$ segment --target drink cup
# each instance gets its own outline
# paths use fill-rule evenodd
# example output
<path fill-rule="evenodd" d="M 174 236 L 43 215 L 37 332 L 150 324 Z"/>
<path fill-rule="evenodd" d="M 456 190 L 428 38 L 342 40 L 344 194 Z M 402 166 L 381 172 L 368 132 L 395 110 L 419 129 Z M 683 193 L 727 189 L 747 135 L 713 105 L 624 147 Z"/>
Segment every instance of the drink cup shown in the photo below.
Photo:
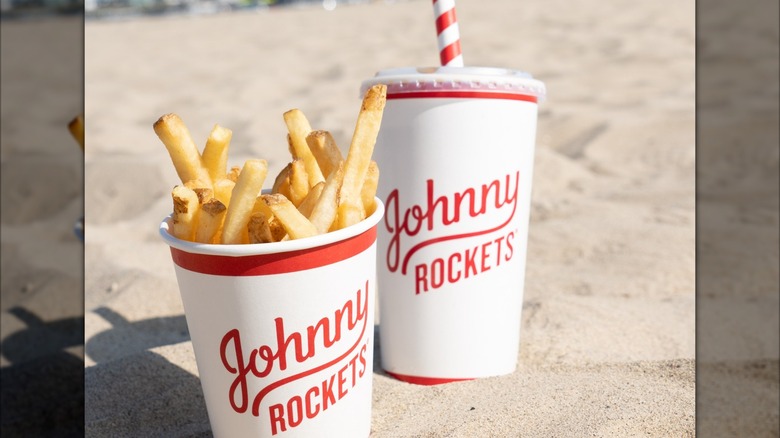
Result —
<path fill-rule="evenodd" d="M 545 97 L 544 84 L 525 73 L 495 68 L 459 67 L 385 69 L 363 83 L 363 89 L 379 82 L 388 85 L 387 101 L 374 155 L 382 171 L 377 196 L 384 201 L 386 212 L 378 233 L 379 314 L 381 361 L 384 370 L 398 379 L 419 384 L 434 384 L 507 374 L 516 370 L 519 341 L 538 101 Z"/>
<path fill-rule="evenodd" d="M 201 244 L 179 240 L 169 233 L 170 217 L 161 223 L 160 234 L 170 247 L 213 435 L 219 437 L 293 437 L 312 436 L 366 437 L 370 434 L 373 366 L 374 305 L 376 286 L 376 230 L 383 213 L 382 201 L 377 200 L 376 212 L 356 225 L 310 238 L 263 244 L 231 245 Z"/>

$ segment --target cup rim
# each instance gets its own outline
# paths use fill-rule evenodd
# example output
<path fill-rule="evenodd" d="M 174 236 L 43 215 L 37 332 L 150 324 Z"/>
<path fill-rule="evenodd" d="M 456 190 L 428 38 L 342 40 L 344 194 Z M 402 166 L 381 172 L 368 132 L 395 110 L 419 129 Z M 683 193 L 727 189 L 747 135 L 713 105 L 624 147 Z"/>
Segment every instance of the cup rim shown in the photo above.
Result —
<path fill-rule="evenodd" d="M 169 246 L 189 253 L 209 255 L 230 256 L 235 257 L 261 255 L 282 253 L 316 248 L 339 242 L 361 234 L 376 226 L 384 215 L 384 206 L 381 200 L 375 197 L 376 207 L 372 214 L 360 222 L 349 227 L 311 237 L 280 242 L 249 244 L 209 244 L 187 241 L 176 238 L 169 233 L 170 222 L 173 215 L 166 216 L 159 225 L 159 233 L 161 237 Z"/>
<path fill-rule="evenodd" d="M 369 87 L 380 83 L 388 86 L 388 95 L 401 95 L 422 91 L 435 92 L 444 92 L 454 90 L 470 92 L 480 91 L 494 93 L 499 92 L 513 94 L 525 94 L 533 96 L 542 101 L 546 98 L 546 88 L 544 83 L 526 72 L 504 68 L 475 66 L 457 67 L 439 66 L 441 67 L 409 67 L 391 68 L 380 70 L 373 77 L 362 82 L 360 90 L 362 96 Z"/>

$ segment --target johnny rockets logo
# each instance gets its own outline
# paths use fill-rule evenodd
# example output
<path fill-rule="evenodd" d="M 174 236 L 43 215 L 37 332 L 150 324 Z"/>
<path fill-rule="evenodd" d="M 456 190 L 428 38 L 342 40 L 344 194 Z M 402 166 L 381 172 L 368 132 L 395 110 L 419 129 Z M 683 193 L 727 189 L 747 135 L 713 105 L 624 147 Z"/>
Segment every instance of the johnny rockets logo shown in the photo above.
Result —
<path fill-rule="evenodd" d="M 402 275 L 407 275 L 413 256 L 422 249 L 436 244 L 474 237 L 491 235 L 485 241 L 439 257 L 414 264 L 415 294 L 436 289 L 448 283 L 453 284 L 480 274 L 511 260 L 514 253 L 514 240 L 517 234 L 517 229 L 504 230 L 512 221 L 516 212 L 518 199 L 519 171 L 483 184 L 447 195 L 436 193 L 434 180 L 430 179 L 426 182 L 426 202 L 422 205 L 417 204 L 406 207 L 401 201 L 401 195 L 397 188 L 391 192 L 386 201 L 385 228 L 391 235 L 386 256 L 386 263 L 390 272 L 396 272 L 400 269 Z M 449 226 L 469 220 L 474 220 L 499 210 L 501 215 L 490 215 L 498 218 L 467 232 L 453 233 L 447 231 Z M 422 239 L 418 239 L 409 249 L 405 247 L 404 242 L 421 233 Z"/>
<path fill-rule="evenodd" d="M 275 342 L 253 348 L 248 358 L 244 357 L 241 336 L 237 328 L 225 333 L 220 346 L 220 355 L 224 368 L 235 377 L 228 394 L 230 405 L 236 413 L 245 413 L 249 406 L 248 378 L 264 379 L 274 370 L 285 371 L 291 361 L 302 363 L 311 361 L 312 367 L 266 384 L 253 397 L 251 408 L 252 415 L 259 416 L 261 403 L 266 396 L 283 386 L 331 368 L 325 378 L 314 383 L 305 391 L 279 403 L 270 404 L 267 408 L 273 435 L 299 425 L 305 420 L 314 418 L 345 397 L 367 371 L 368 338 L 366 334 L 369 306 L 369 284 L 367 280 L 364 288 L 357 290 L 354 299 L 350 299 L 332 313 L 300 331 L 290 331 L 281 317 L 275 319 Z M 344 347 L 338 356 L 324 363 L 316 361 L 318 354 L 329 349 Z"/>

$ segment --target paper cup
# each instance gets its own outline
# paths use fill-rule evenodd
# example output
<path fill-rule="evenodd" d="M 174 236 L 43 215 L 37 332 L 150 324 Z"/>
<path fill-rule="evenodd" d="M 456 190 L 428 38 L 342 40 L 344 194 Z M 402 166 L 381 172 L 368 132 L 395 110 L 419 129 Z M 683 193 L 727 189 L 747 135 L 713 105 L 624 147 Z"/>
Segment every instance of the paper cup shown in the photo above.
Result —
<path fill-rule="evenodd" d="M 435 384 L 512 373 L 517 365 L 538 100 L 544 97 L 544 85 L 525 73 L 501 69 L 436 67 L 423 69 L 407 68 L 380 71 L 373 79 L 363 82 L 363 89 L 380 82 L 388 85 L 387 101 L 374 155 L 382 171 L 377 195 L 385 202 L 386 213 L 378 237 L 381 360 L 383 368 L 398 379 L 419 384 Z"/>
<path fill-rule="evenodd" d="M 377 209 L 369 218 L 351 227 L 309 238 L 269 244 L 227 245 L 198 244 L 177 239 L 168 234 L 170 217 L 161 223 L 160 234 L 170 247 L 213 433 L 216 437 L 293 437 L 312 436 L 366 437 L 370 434 L 371 416 L 377 225 L 383 214 L 383 204 L 377 199 Z"/>

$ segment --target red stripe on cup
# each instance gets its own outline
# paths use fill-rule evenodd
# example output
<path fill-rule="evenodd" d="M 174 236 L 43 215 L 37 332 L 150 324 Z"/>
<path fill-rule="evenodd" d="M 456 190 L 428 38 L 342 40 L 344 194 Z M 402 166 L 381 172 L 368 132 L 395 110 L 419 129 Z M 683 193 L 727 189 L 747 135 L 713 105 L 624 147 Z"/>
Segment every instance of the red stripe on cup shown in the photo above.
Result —
<path fill-rule="evenodd" d="M 516 100 L 538 103 L 537 96 L 513 93 L 495 92 L 471 91 L 441 90 L 443 91 L 424 91 L 414 92 L 388 93 L 387 100 L 396 99 L 419 98 L 462 98 L 491 99 Z"/>
<path fill-rule="evenodd" d="M 256 276 L 289 273 L 322 267 L 348 259 L 361 253 L 373 245 L 376 240 L 376 225 L 361 234 L 342 241 L 314 248 L 278 253 L 235 257 L 229 256 L 191 253 L 171 247 L 172 261 L 178 266 L 187 270 L 204 274 L 223 276 Z"/>
<path fill-rule="evenodd" d="M 474 380 L 474 378 L 440 378 L 426 377 L 412 376 L 394 373 L 385 370 L 387 374 L 398 380 L 413 384 L 429 386 L 455 382 L 464 381 Z"/>

